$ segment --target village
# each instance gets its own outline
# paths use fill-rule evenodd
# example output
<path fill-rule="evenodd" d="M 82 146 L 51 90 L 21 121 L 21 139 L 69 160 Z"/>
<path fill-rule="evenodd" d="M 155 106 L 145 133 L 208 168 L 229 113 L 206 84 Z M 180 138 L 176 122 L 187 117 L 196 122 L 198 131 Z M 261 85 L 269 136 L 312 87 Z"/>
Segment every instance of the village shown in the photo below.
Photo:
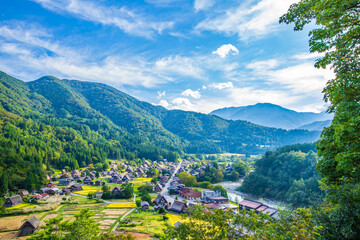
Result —
<path fill-rule="evenodd" d="M 24 214 L 22 219 L 17 225 L 19 229 L 14 229 L 13 236 L 28 236 L 45 224 L 45 220 L 55 216 L 62 216 L 67 220 L 73 220 L 75 214 L 81 209 L 88 207 L 96 213 L 95 218 L 100 224 L 101 229 L 105 231 L 124 232 L 132 232 L 138 236 L 145 233 L 144 238 L 160 234 L 166 222 L 176 226 L 187 220 L 180 215 L 188 213 L 194 205 L 204 206 L 206 213 L 215 209 L 220 209 L 236 213 L 243 208 L 267 214 L 275 218 L 277 210 L 261 203 L 245 199 L 237 203 L 229 201 L 226 195 L 219 190 L 214 190 L 197 187 L 187 187 L 178 177 L 180 173 L 185 172 L 195 176 L 204 172 L 210 163 L 201 162 L 201 166 L 197 163 L 192 160 L 181 160 L 178 164 L 164 160 L 157 162 L 152 162 L 148 160 L 131 164 L 125 161 L 110 161 L 108 171 L 98 171 L 86 168 L 69 172 L 65 170 L 56 172 L 52 170 L 48 177 L 49 183 L 45 186 L 30 193 L 24 189 L 20 189 L 17 195 L 6 197 L 3 207 L 17 214 Z M 60 204 L 50 209 L 46 209 L 44 215 L 38 212 L 44 211 L 38 206 L 45 206 L 55 198 L 63 200 Z M 149 192 L 144 193 L 143 186 L 151 186 Z M 0 238 L 3 230 L 10 230 L 0 225 Z M 231 172 L 231 164 L 225 166 L 225 170 Z M 126 195 L 125 185 L 130 189 L 130 195 Z M 149 196 L 148 201 L 143 201 L 143 196 Z M 144 226 L 145 220 L 152 224 Z M 146 219 L 140 223 L 139 219 Z M 6 218 L 0 218 L 2 222 Z M 194 168 L 195 163 L 199 166 Z"/>

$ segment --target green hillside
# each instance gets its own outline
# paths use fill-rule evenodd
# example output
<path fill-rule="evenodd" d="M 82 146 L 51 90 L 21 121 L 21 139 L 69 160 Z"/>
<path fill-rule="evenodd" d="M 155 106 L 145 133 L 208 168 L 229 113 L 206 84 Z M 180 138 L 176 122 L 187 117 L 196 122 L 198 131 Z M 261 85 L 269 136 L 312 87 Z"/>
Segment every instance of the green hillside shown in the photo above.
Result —
<path fill-rule="evenodd" d="M 86 82 L 71 80 L 61 80 L 54 77 L 43 77 L 35 81 L 26 83 L 0 72 L 0 176 L 5 168 L 9 174 L 9 186 L 15 188 L 26 188 L 31 189 L 30 185 L 39 184 L 45 180 L 46 172 L 50 167 L 61 168 L 67 166 L 73 169 L 91 164 L 104 163 L 106 159 L 127 158 L 125 159 L 145 158 L 153 160 L 159 160 L 163 158 L 173 161 L 180 155 L 184 153 L 208 153 L 231 152 L 258 154 L 279 146 L 301 142 L 312 142 L 318 138 L 320 132 L 311 132 L 304 130 L 294 130 L 290 131 L 265 127 L 242 121 L 225 120 L 220 117 L 198 113 L 175 110 L 169 111 L 162 107 L 143 102 L 104 84 Z"/>

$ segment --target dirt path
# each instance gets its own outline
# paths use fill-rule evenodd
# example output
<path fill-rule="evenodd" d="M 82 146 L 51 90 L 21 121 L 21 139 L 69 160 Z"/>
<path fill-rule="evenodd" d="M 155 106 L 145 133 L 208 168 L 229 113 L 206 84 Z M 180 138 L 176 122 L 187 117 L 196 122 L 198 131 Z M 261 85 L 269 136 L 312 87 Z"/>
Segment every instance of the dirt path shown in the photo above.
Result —
<path fill-rule="evenodd" d="M 111 231 L 115 231 L 117 228 L 120 222 L 124 220 L 126 217 L 128 215 L 136 209 L 137 208 L 134 208 L 132 209 L 123 215 L 117 223 L 113 228 Z"/>

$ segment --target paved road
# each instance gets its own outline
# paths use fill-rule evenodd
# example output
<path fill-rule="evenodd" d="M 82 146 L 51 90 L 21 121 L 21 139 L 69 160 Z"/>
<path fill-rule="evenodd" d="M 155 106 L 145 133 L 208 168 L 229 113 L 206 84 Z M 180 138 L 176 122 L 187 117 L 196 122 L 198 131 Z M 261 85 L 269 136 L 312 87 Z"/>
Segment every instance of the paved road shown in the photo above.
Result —
<path fill-rule="evenodd" d="M 178 171 L 181 166 L 182 162 L 182 159 L 181 161 L 176 168 L 174 172 L 169 180 L 165 185 L 161 193 L 164 196 L 170 196 L 168 189 L 170 186 L 170 184 L 177 173 Z"/>

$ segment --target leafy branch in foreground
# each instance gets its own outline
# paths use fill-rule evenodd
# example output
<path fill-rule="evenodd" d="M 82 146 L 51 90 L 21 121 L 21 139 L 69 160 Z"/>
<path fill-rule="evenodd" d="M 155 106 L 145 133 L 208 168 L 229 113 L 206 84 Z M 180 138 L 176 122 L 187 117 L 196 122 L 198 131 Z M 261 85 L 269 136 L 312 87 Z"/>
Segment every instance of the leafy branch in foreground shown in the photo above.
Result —
<path fill-rule="evenodd" d="M 334 71 L 335 79 L 329 80 L 324 90 L 325 100 L 330 103 L 329 111 L 335 114 L 331 127 L 325 128 L 317 144 L 318 152 L 320 157 L 317 168 L 322 181 L 322 187 L 327 193 L 323 203 L 314 206 L 314 212 L 317 220 L 323 227 L 322 235 L 326 239 L 360 239 L 360 195 L 360 114 L 360 56 L 360 0 L 301 0 L 300 2 L 293 4 L 285 15 L 281 17 L 280 22 L 295 24 L 294 31 L 303 30 L 305 26 L 311 23 L 315 23 L 317 27 L 310 32 L 309 37 L 310 52 L 317 52 L 324 56 L 316 61 L 315 66 L 319 68 L 331 67 Z"/>
<path fill-rule="evenodd" d="M 322 228 L 316 225 L 309 209 L 299 209 L 293 212 L 289 210 L 280 211 L 279 219 L 275 220 L 269 216 L 262 213 L 256 213 L 253 211 L 242 210 L 239 214 L 235 214 L 230 210 L 224 210 L 215 209 L 211 211 L 208 209 L 204 209 L 197 205 L 192 207 L 188 216 L 183 216 L 182 224 L 177 227 L 168 225 L 166 230 L 162 239 L 194 240 L 211 239 L 282 239 L 286 240 L 301 239 L 316 239 L 320 236 L 318 232 Z"/>
<path fill-rule="evenodd" d="M 83 209 L 79 214 L 75 215 L 75 219 L 73 222 L 67 221 L 62 222 L 63 218 L 61 217 L 52 218 L 46 221 L 46 224 L 41 231 L 37 231 L 29 240 L 63 240 L 67 239 L 76 240 L 103 240 L 107 239 L 116 240 L 133 240 L 134 238 L 130 235 L 114 235 L 113 233 L 101 232 L 99 227 L 99 223 L 95 223 L 95 219 L 89 218 L 95 214 L 88 209 Z"/>

